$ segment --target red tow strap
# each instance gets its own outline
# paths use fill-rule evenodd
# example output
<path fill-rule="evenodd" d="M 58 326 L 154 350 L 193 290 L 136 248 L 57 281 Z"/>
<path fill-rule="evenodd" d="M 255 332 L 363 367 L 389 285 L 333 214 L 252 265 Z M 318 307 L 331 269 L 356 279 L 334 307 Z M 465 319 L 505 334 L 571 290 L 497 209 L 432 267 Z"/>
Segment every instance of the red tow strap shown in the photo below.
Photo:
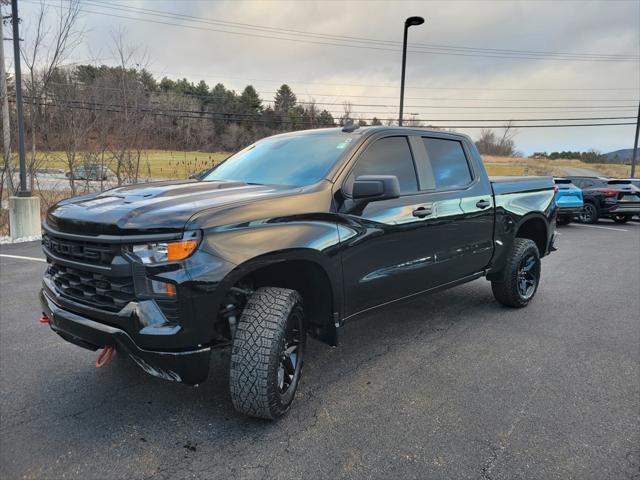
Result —
<path fill-rule="evenodd" d="M 47 315 L 43 313 L 41 317 L 39 319 L 39 323 L 44 324 L 49 324 L 50 322 L 50 320 L 48 316 Z"/>
<path fill-rule="evenodd" d="M 101 368 L 107 364 L 110 360 L 114 352 L 114 347 L 112 346 L 105 345 L 99 354 L 96 360 L 95 364 L 96 368 Z"/>

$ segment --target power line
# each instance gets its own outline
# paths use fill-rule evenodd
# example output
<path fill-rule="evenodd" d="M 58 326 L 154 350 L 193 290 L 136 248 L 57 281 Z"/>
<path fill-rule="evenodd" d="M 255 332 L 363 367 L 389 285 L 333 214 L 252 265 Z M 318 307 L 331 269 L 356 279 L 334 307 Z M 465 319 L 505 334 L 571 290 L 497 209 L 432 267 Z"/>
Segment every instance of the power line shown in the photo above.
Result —
<path fill-rule="evenodd" d="M 264 113 L 247 114 L 243 114 L 235 112 L 204 110 L 190 110 L 170 107 L 158 102 L 148 102 L 160 106 L 159 110 L 174 112 L 205 114 L 236 115 L 253 116 L 261 117 Z M 122 104 L 118 104 L 90 101 L 85 99 L 79 100 L 62 99 L 57 98 L 52 101 L 72 105 L 79 104 L 93 106 L 122 107 Z M 619 117 L 586 117 L 565 119 L 551 118 L 546 119 L 530 118 L 517 120 L 512 118 L 502 119 L 495 119 L 490 121 L 530 121 L 547 120 L 551 121 L 556 120 L 587 120 L 604 119 L 608 118 L 613 119 L 619 119 L 636 118 L 634 117 Z M 454 119 L 446 119 L 433 117 L 434 113 L 419 112 L 414 114 L 417 115 L 426 115 L 425 121 L 428 119 L 438 121 L 450 121 Z M 367 120 L 373 120 L 373 118 L 364 118 L 357 114 L 362 113 L 390 114 L 386 111 L 364 111 L 362 112 L 352 112 L 359 118 Z M 43 106 L 49 104 L 44 97 L 25 96 L 35 101 L 41 101 Z M 483 122 L 488 119 L 479 119 L 455 119 L 457 121 L 476 121 Z M 345 111 L 332 110 L 328 110 L 329 113 L 340 115 L 344 115 Z M 564 113 L 562 112 L 542 112 L 536 111 L 531 113 Z M 480 114 L 475 112 L 466 112 L 466 114 Z M 579 111 L 579 113 L 586 113 L 586 110 Z M 595 112 L 604 112 L 596 110 Z M 503 113 L 511 113 L 509 112 L 500 112 Z M 414 113 L 408 114 L 413 116 Z"/>
<path fill-rule="evenodd" d="M 85 2 L 99 7 L 124 9 L 135 12 L 146 12 L 150 14 L 167 16 L 171 18 L 180 18 L 212 24 L 228 26 L 234 28 L 242 27 L 254 30 L 309 36 L 347 41 L 356 41 L 367 43 L 402 46 L 400 41 L 384 40 L 362 37 L 330 34 L 288 29 L 283 28 L 220 20 L 146 8 L 129 6 L 114 2 L 107 2 L 103 0 L 85 0 Z M 596 57 L 613 58 L 618 57 L 636 59 L 640 59 L 640 56 L 627 54 L 580 53 L 570 52 L 544 51 L 505 49 L 473 47 L 455 45 L 431 44 L 412 42 L 409 46 L 466 51 L 475 51 L 495 53 L 504 53 L 534 55 L 553 55 L 579 57 Z"/>
<path fill-rule="evenodd" d="M 529 98 L 523 99 L 483 98 L 453 97 L 405 97 L 406 100 L 452 101 L 523 102 L 604 102 L 612 101 L 637 102 L 637 99 L 545 99 L 533 99 Z M 297 96 L 303 95 L 307 97 L 332 97 L 386 99 L 396 99 L 396 96 L 357 95 L 326 93 L 315 93 L 309 93 L 297 94 Z M 182 93 L 169 91 L 155 91 L 149 90 L 144 92 L 153 95 L 180 96 L 204 99 L 222 99 L 226 97 L 215 96 L 208 94 L 199 94 L 187 92 Z M 49 82 L 49 85 L 77 87 L 91 89 L 121 91 L 121 88 L 90 84 L 74 83 Z M 258 94 L 275 95 L 276 91 L 255 90 Z M 306 103 L 319 103 L 310 101 Z M 82 62 L 73 62 L 76 64 Z M 268 102 L 269 100 L 261 99 Z"/>
<path fill-rule="evenodd" d="M 158 10 L 123 5 L 118 3 L 95 0 L 86 0 L 85 2 L 95 7 L 156 16 L 173 19 L 179 18 L 194 22 L 224 26 L 230 28 L 254 30 L 279 34 L 295 35 L 298 39 L 300 36 L 377 45 L 392 45 L 400 47 L 401 43 L 396 41 L 375 39 L 362 37 L 317 33 L 305 31 L 263 26 L 251 24 L 219 20 Z M 513 55 L 527 55 L 536 58 L 543 57 L 556 56 L 560 59 L 605 59 L 614 60 L 618 59 L 633 60 L 640 60 L 639 56 L 624 54 L 578 53 L 504 49 L 459 46 L 436 44 L 411 43 L 410 46 L 414 48 L 427 49 L 431 54 L 433 49 L 458 52 L 471 52 L 491 54 L 486 56 L 494 57 L 498 54 L 507 55 L 499 58 L 519 58 Z"/>
<path fill-rule="evenodd" d="M 364 45 L 345 43 L 338 43 L 313 40 L 302 38 L 292 38 L 239 31 L 220 30 L 215 28 L 192 25 L 180 24 L 146 18 L 138 18 L 93 10 L 79 9 L 79 12 L 95 14 L 135 21 L 139 21 L 175 27 L 204 31 L 210 31 L 218 33 L 225 33 L 235 35 L 279 40 L 297 43 L 302 43 L 372 50 L 383 51 L 398 52 L 399 50 L 395 48 L 388 48 L 370 45 Z M 638 62 L 638 59 L 612 58 L 579 58 L 559 57 L 517 56 L 493 55 L 474 53 L 461 53 L 447 52 L 419 49 L 417 50 L 409 50 L 410 53 L 415 53 L 471 57 L 500 58 L 518 59 L 541 60 L 583 61 L 596 62 Z M 175 15 L 157 14 L 153 14 L 162 18 L 174 19 Z M 69 9 L 61 5 L 52 5 L 57 8 L 64 9 Z M 119 8 L 111 6 L 111 10 Z M 143 12 L 137 12 L 141 14 L 146 14 Z M 122 7 L 118 10 L 123 11 Z"/>
<path fill-rule="evenodd" d="M 241 121 L 247 118 L 254 123 L 273 124 L 285 124 L 315 126 L 323 126 L 320 121 L 313 122 L 305 121 L 292 121 L 276 117 L 268 119 L 263 118 L 261 114 L 232 113 L 220 112 L 202 112 L 186 110 L 170 109 L 130 109 L 127 113 L 139 113 L 176 118 L 187 118 L 203 120 L 223 120 L 228 122 Z M 32 100 L 25 103 L 62 108 L 119 113 L 124 113 L 124 110 L 115 108 L 105 108 L 113 105 L 95 106 L 69 105 L 62 102 L 54 103 L 36 102 Z M 614 123 L 597 123 L 530 125 L 514 125 L 514 128 L 560 127 L 599 126 L 613 126 L 634 125 L 634 122 L 618 122 Z M 434 125 L 438 128 L 458 128 L 462 129 L 491 128 L 504 128 L 504 125 Z M 607 117 L 607 119 L 623 119 L 636 117 Z M 594 120 L 599 118 L 580 118 L 574 120 Z M 545 121 L 560 121 L 564 119 L 545 119 Z M 185 113 L 196 113 L 199 115 L 185 115 Z M 523 121 L 538 121 L 538 119 L 528 119 Z M 378 119 L 386 122 L 394 119 Z M 460 119 L 448 121 L 470 121 Z M 260 117 L 255 120 L 251 117 Z M 370 118 L 361 120 L 374 120 Z M 508 122 L 517 120 L 504 120 Z M 166 113 L 168 111 L 175 113 Z M 333 126 L 325 124 L 324 126 Z"/>

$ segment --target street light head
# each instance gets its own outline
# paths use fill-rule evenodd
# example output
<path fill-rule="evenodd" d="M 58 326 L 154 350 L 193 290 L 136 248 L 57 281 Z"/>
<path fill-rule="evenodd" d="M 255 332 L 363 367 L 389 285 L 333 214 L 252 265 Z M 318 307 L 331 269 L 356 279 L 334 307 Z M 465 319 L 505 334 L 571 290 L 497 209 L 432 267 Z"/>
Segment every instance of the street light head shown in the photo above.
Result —
<path fill-rule="evenodd" d="M 426 20 L 422 17 L 418 16 L 414 16 L 407 18 L 405 21 L 405 26 L 408 27 L 413 26 L 417 26 L 423 24 Z"/>

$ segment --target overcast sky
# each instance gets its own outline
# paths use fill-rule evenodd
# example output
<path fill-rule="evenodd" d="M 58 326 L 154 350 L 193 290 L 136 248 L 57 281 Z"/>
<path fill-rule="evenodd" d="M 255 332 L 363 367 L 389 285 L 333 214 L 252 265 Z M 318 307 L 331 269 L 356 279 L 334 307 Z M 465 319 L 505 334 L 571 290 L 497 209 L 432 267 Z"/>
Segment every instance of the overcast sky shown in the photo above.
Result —
<path fill-rule="evenodd" d="M 418 113 L 418 118 L 448 125 L 479 125 L 478 119 L 608 117 L 636 117 L 640 92 L 640 0 L 622 1 L 384 1 L 272 1 L 150 0 L 101 2 L 85 0 L 80 24 L 86 31 L 83 43 L 68 61 L 96 58 L 113 65 L 112 37 L 120 28 L 125 32 L 126 44 L 146 54 L 148 67 L 157 77 L 203 79 L 211 86 L 218 82 L 238 91 L 251 82 L 266 100 L 272 100 L 272 93 L 281 83 L 288 83 L 301 100 L 315 99 L 338 116 L 344 100 L 352 100 L 354 113 L 363 117 L 397 118 L 401 56 L 402 27 L 405 17 L 417 14 L 426 18 L 426 24 L 410 28 L 405 114 Z M 633 147 L 634 126 L 568 128 L 520 128 L 515 142 L 522 153 L 568 149 L 607 151 Z M 37 6 L 21 0 L 26 42 Z M 330 36 L 376 39 L 379 43 L 363 42 Z M 552 52 L 557 54 L 501 52 L 488 49 L 519 51 Z M 480 130 L 460 129 L 476 138 Z M 161 12 L 171 12 L 184 17 L 164 17 Z M 213 21 L 243 23 L 236 26 Z M 118 5 L 128 6 L 129 10 L 117 10 Z M 528 58 L 497 58 L 516 55 Z M 633 118 L 614 122 L 635 122 Z M 57 6 L 57 0 L 45 0 Z"/>

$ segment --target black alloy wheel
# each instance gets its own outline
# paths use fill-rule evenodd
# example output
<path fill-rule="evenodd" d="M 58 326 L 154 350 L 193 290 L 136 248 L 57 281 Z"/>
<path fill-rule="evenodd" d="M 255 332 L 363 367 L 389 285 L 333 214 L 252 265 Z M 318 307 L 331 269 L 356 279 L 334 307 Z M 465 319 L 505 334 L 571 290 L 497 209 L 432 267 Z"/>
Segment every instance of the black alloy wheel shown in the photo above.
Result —
<path fill-rule="evenodd" d="M 595 205 L 591 203 L 585 203 L 582 212 L 580 216 L 580 220 L 582 223 L 591 224 L 597 223 L 598 219 L 598 213 L 597 209 Z"/>
<path fill-rule="evenodd" d="M 536 289 L 538 282 L 538 276 L 536 267 L 538 260 L 532 253 L 530 253 L 521 259 L 518 269 L 518 292 L 524 300 L 529 300 L 533 295 Z"/>
<path fill-rule="evenodd" d="M 297 385 L 302 363 L 303 350 L 303 343 L 301 338 L 302 324 L 302 315 L 300 310 L 294 310 L 291 314 L 288 320 L 280 356 L 280 361 L 278 369 L 278 389 L 281 396 L 288 396 L 290 392 L 291 387 Z"/>

